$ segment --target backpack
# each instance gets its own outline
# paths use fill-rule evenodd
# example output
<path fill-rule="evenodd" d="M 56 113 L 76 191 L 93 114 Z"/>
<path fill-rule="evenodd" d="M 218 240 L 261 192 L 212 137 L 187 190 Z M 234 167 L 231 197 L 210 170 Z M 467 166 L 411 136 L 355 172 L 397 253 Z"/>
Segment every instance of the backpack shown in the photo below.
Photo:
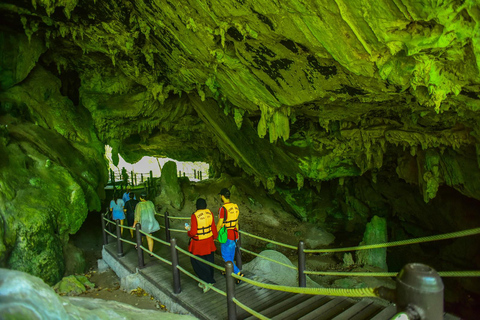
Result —
<path fill-rule="evenodd" d="M 218 233 L 218 239 L 217 237 L 218 242 L 222 244 L 227 242 L 228 236 L 228 231 L 224 224 L 223 226 Z M 228 211 L 225 208 L 225 213 L 224 222 L 227 218 Z"/>

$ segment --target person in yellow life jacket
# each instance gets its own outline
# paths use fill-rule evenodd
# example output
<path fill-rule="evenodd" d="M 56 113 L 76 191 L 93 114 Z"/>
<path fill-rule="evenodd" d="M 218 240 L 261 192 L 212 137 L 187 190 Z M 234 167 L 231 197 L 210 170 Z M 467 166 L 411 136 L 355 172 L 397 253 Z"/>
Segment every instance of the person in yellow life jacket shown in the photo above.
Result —
<path fill-rule="evenodd" d="M 239 237 L 239 232 L 238 234 L 239 226 L 239 210 L 237 205 L 230 202 L 230 191 L 224 187 L 220 192 L 221 199 L 224 204 L 219 210 L 219 220 L 217 224 L 217 231 L 219 231 L 224 225 L 227 229 L 227 239 L 226 243 L 221 244 L 221 251 L 222 257 L 225 262 L 230 261 L 233 263 L 234 271 L 238 275 L 243 277 L 244 275 L 234 263 L 234 259 L 236 247 L 236 243 Z M 237 283 L 240 283 L 240 280 L 236 280 Z"/>
<path fill-rule="evenodd" d="M 189 251 L 193 254 L 209 262 L 214 263 L 214 252 L 217 250 L 213 240 L 218 237 L 217 229 L 215 227 L 214 217 L 212 212 L 207 207 L 206 199 L 200 198 L 196 202 L 196 207 L 197 211 L 191 215 L 191 223 L 189 227 L 187 224 L 185 228 L 188 232 L 188 236 L 191 238 L 189 246 Z M 192 257 L 190 258 L 193 269 L 199 278 L 208 284 L 212 284 L 216 282 L 214 278 L 214 268 Z M 211 288 L 199 282 L 199 287 L 203 288 L 203 292 L 206 292 Z"/>

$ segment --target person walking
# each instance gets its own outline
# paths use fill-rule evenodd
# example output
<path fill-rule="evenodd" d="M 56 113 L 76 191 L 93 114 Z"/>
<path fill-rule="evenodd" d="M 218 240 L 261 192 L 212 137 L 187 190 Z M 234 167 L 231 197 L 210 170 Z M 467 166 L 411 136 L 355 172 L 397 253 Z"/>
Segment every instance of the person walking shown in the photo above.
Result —
<path fill-rule="evenodd" d="M 160 226 L 158 222 L 155 218 L 156 211 L 153 202 L 146 199 L 147 197 L 146 193 L 142 193 L 140 196 L 140 200 L 135 208 L 135 213 L 133 227 L 135 228 L 137 223 L 141 223 L 141 230 L 145 233 L 150 235 L 154 232 L 160 230 Z M 154 242 L 152 238 L 147 235 L 146 238 L 147 238 L 148 250 L 153 253 Z M 134 247 L 138 250 L 141 248 Z M 150 253 L 150 257 L 154 256 Z"/>
<path fill-rule="evenodd" d="M 134 222 L 135 208 L 139 201 L 135 199 L 135 194 L 131 191 L 129 195 L 129 200 L 125 203 L 124 210 L 126 214 L 127 224 L 129 226 L 133 226 Z M 133 230 L 130 230 L 131 236 L 133 239 L 134 235 Z"/>
<path fill-rule="evenodd" d="M 218 237 L 217 229 L 215 227 L 214 217 L 212 212 L 207 207 L 206 199 L 200 198 L 196 202 L 196 212 L 191 215 L 191 222 L 190 226 L 186 225 L 185 228 L 188 232 L 188 236 L 190 237 L 189 250 L 192 254 L 209 262 L 214 263 L 214 252 L 217 250 L 213 240 Z M 216 282 L 214 278 L 214 268 L 192 257 L 190 259 L 193 268 L 198 277 L 208 284 L 199 283 L 199 287 L 202 288 L 204 293 L 210 290 L 210 286 Z"/>
<path fill-rule="evenodd" d="M 123 227 L 125 216 L 124 209 L 124 202 L 123 200 L 119 198 L 119 194 L 115 190 L 113 198 L 110 203 L 110 212 L 112 212 L 112 218 L 114 221 L 119 220 L 120 225 L 122 225 Z M 121 231 L 121 236 L 123 236 L 123 228 L 122 226 Z"/>
<path fill-rule="evenodd" d="M 219 220 L 217 224 L 217 232 L 221 231 L 221 228 L 225 226 L 227 230 L 227 239 L 226 243 L 221 244 L 221 251 L 222 257 L 225 262 L 230 261 L 233 263 L 234 273 L 242 277 L 245 276 L 234 263 L 234 259 L 236 247 L 236 243 L 239 237 L 239 210 L 237 205 L 230 202 L 230 192 L 227 188 L 223 188 L 220 192 L 221 200 L 224 204 L 219 210 Z M 236 279 L 236 284 L 240 283 L 240 280 Z"/>
<path fill-rule="evenodd" d="M 126 191 L 123 195 L 122 197 L 122 201 L 123 200 L 125 204 L 130 200 L 129 194 L 131 193 L 131 187 L 129 186 L 127 186 Z M 134 198 L 136 201 L 136 198 L 134 194 Z"/>

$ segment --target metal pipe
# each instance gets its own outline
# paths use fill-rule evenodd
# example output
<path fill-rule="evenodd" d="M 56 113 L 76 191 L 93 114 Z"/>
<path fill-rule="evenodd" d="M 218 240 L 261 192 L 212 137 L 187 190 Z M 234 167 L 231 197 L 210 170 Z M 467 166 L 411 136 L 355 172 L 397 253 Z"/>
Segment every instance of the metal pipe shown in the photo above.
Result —
<path fill-rule="evenodd" d="M 235 299 L 235 280 L 232 276 L 233 270 L 233 264 L 231 261 L 227 261 L 225 266 L 226 270 L 226 284 L 227 298 L 228 320 L 236 320 L 237 318 L 236 309 L 236 305 L 233 300 L 234 297 Z"/>
<path fill-rule="evenodd" d="M 138 264 L 138 268 L 141 269 L 145 267 L 144 260 L 144 254 L 142 248 L 141 250 L 142 242 L 142 235 L 140 231 L 141 229 L 141 224 L 139 223 L 137 223 L 135 227 L 136 229 L 136 235 L 137 249 Z"/>
<path fill-rule="evenodd" d="M 304 249 L 305 249 L 305 245 L 303 241 L 299 241 L 298 246 L 298 275 L 299 287 L 306 287 L 306 276 L 304 272 L 305 270 L 306 263 L 306 259 Z"/>
<path fill-rule="evenodd" d="M 166 240 L 168 242 L 170 242 L 171 237 L 169 227 L 170 229 L 169 218 L 169 214 L 167 210 L 164 215 L 165 228 Z"/>
<path fill-rule="evenodd" d="M 397 312 L 404 312 L 412 319 L 430 320 L 443 319 L 444 311 L 444 286 L 441 278 L 434 269 L 426 265 L 419 263 L 409 263 L 400 272 L 397 278 L 396 298 Z"/>
<path fill-rule="evenodd" d="M 103 244 L 106 245 L 108 244 L 108 239 L 106 231 L 105 232 L 106 224 L 104 218 L 105 217 L 103 213 L 101 215 L 101 221 L 103 237 Z"/>
<path fill-rule="evenodd" d="M 123 243 L 121 240 L 121 234 L 120 221 L 118 218 L 116 221 L 116 226 L 117 244 L 117 256 L 119 257 L 123 257 Z"/>
<path fill-rule="evenodd" d="M 178 263 L 178 253 L 176 249 L 176 239 L 174 238 L 170 240 L 171 248 L 171 258 L 172 264 L 173 284 L 173 292 L 178 295 L 181 291 L 180 278 L 180 272 L 178 268 L 177 269 Z"/>

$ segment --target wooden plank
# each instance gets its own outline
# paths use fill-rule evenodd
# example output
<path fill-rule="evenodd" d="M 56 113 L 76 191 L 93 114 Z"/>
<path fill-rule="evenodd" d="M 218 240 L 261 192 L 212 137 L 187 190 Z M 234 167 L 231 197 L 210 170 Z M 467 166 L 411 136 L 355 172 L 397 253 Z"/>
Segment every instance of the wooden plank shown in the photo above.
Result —
<path fill-rule="evenodd" d="M 366 320 L 371 319 L 371 317 L 379 312 L 382 308 L 383 307 L 377 304 L 373 303 L 360 311 L 355 315 L 348 320 Z"/>
<path fill-rule="evenodd" d="M 238 300 L 254 310 L 261 313 L 261 310 L 274 305 L 281 303 L 291 296 L 292 294 L 287 293 L 283 292 L 273 291 L 275 292 L 269 292 L 261 298 L 250 299 L 246 296 L 247 300 L 241 301 L 243 300 L 239 299 Z M 250 313 L 240 308 L 237 308 L 237 315 L 239 319 L 250 317 L 251 315 Z"/>
<path fill-rule="evenodd" d="M 300 294 L 296 294 L 282 301 L 281 302 L 268 307 L 263 308 L 258 310 L 261 314 L 269 318 L 273 318 L 272 317 L 277 315 L 282 312 L 291 308 L 306 300 L 309 296 Z M 252 316 L 247 318 L 247 319 L 252 320 L 256 319 L 256 317 Z"/>
<path fill-rule="evenodd" d="M 390 305 L 371 318 L 371 320 L 390 320 L 396 313 L 396 306 L 394 305 Z"/>
<path fill-rule="evenodd" d="M 291 319 L 297 319 L 300 317 L 326 303 L 328 304 L 329 298 L 325 296 L 317 295 L 310 297 L 306 300 L 287 310 L 271 318 L 281 320 Z"/>
<path fill-rule="evenodd" d="M 313 319 L 318 320 L 323 320 L 330 319 L 334 316 L 342 312 L 346 309 L 352 305 L 352 301 L 343 297 L 338 297 L 325 304 L 318 308 L 317 308 L 300 318 L 298 319 L 307 320 Z"/>
<path fill-rule="evenodd" d="M 332 320 L 345 320 L 349 319 L 366 307 L 373 303 L 373 301 L 368 299 L 364 299 L 359 302 L 355 304 L 348 309 L 342 313 L 334 317 Z"/>

